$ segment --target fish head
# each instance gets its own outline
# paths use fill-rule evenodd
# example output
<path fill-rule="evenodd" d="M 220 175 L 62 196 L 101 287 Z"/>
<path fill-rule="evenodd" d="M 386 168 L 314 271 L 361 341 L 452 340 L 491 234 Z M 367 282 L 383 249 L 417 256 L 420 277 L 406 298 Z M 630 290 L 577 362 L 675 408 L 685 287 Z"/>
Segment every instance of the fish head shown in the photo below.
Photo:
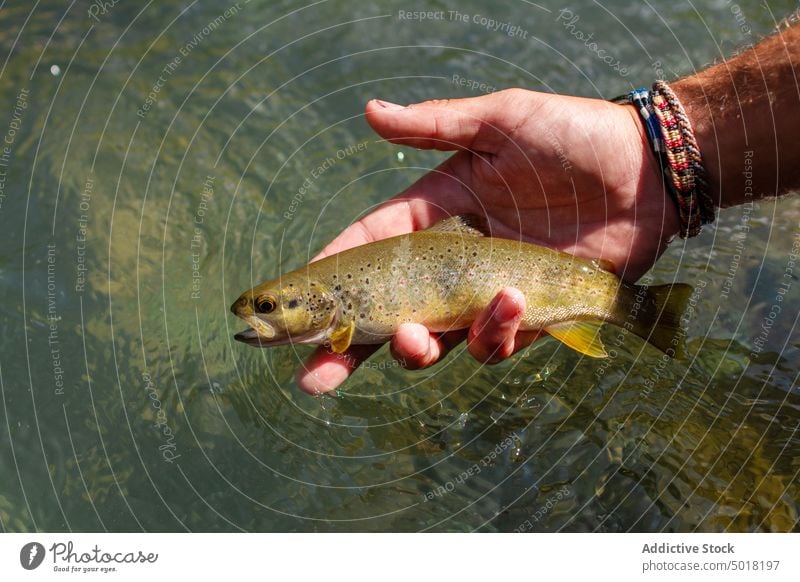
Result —
<path fill-rule="evenodd" d="M 260 285 L 242 294 L 231 307 L 231 311 L 250 325 L 249 329 L 233 336 L 236 340 L 258 347 L 267 347 L 292 343 L 322 343 L 327 339 L 329 330 L 333 329 L 339 312 L 337 299 L 321 284 L 304 278 L 283 277 Z"/>

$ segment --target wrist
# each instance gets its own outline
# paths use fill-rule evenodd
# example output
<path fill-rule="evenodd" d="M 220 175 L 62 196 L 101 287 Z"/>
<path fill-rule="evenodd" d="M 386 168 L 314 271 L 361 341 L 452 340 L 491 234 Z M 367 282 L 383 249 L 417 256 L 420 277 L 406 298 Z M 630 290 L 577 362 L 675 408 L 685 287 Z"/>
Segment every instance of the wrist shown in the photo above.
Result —
<path fill-rule="evenodd" d="M 623 106 L 633 127 L 632 136 L 629 142 L 631 149 L 630 157 L 634 161 L 638 177 L 634 205 L 634 210 L 639 214 L 639 209 L 646 209 L 645 217 L 653 213 L 652 219 L 640 227 L 649 229 L 660 218 L 661 227 L 659 231 L 659 236 L 662 250 L 680 232 L 680 217 L 677 205 L 666 186 L 662 170 L 654 152 L 642 119 L 635 105 L 628 104 Z M 652 236 L 652 231 L 647 234 Z M 661 216 L 655 216 L 657 212 Z"/>

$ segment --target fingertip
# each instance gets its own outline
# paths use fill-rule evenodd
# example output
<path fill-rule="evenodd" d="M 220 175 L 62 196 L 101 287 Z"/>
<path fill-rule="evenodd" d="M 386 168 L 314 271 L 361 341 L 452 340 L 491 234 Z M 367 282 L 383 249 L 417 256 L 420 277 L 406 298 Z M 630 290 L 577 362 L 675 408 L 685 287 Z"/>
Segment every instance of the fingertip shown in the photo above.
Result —
<path fill-rule="evenodd" d="M 406 323 L 399 327 L 391 343 L 391 350 L 395 359 L 402 362 L 403 366 L 409 369 L 416 369 L 428 366 L 437 359 L 439 350 L 432 340 L 430 333 L 423 325 L 412 323 Z"/>
<path fill-rule="evenodd" d="M 396 111 L 406 109 L 406 106 L 383 100 L 379 99 L 373 99 L 368 102 L 366 107 L 367 113 L 377 112 Z"/>
<path fill-rule="evenodd" d="M 471 326 L 468 340 L 473 341 L 480 335 L 492 336 L 519 322 L 523 316 L 526 308 L 526 302 L 524 294 L 516 288 L 508 287 L 499 291 L 487 307 L 480 313 Z"/>
<path fill-rule="evenodd" d="M 515 339 L 526 307 L 525 297 L 519 290 L 510 287 L 502 290 L 498 293 L 490 304 L 476 319 L 470 329 L 468 339 L 468 348 L 473 357 L 486 364 L 495 364 L 511 356 L 516 350 L 517 343 Z"/>
<path fill-rule="evenodd" d="M 407 107 L 388 102 L 380 99 L 372 99 L 367 104 L 365 108 L 366 120 L 374 130 L 384 138 L 396 137 L 393 134 L 398 128 L 396 119 L 393 113 L 407 109 Z"/>
<path fill-rule="evenodd" d="M 492 318 L 496 323 L 501 324 L 511 323 L 521 318 L 524 314 L 526 307 L 526 300 L 524 294 L 518 289 L 512 287 L 508 287 L 501 290 L 495 298 L 493 313 Z"/>
<path fill-rule="evenodd" d="M 347 379 L 351 372 L 344 364 L 333 362 L 326 362 L 312 366 L 306 363 L 297 371 L 296 380 L 298 387 L 304 392 L 311 395 L 321 395 L 333 391 Z"/>
<path fill-rule="evenodd" d="M 380 347 L 376 345 L 359 345 L 351 347 L 343 353 L 335 353 L 323 346 L 318 347 L 296 373 L 296 381 L 298 386 L 302 391 L 312 395 L 321 395 L 332 391 L 339 387 L 357 368 Z"/>

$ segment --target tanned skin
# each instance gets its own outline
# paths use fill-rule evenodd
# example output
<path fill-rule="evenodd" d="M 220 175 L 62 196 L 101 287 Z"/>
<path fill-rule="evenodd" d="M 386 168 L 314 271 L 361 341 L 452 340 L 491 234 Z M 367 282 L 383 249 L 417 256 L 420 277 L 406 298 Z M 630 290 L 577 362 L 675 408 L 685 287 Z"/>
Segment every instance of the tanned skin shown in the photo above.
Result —
<path fill-rule="evenodd" d="M 754 167 L 752 188 L 754 198 L 781 195 L 800 186 L 800 26 L 796 24 L 779 31 L 753 48 L 723 63 L 671 84 L 692 121 L 714 192 L 723 207 L 734 206 L 746 200 L 742 183 L 742 170 L 746 153 L 752 157 Z"/>

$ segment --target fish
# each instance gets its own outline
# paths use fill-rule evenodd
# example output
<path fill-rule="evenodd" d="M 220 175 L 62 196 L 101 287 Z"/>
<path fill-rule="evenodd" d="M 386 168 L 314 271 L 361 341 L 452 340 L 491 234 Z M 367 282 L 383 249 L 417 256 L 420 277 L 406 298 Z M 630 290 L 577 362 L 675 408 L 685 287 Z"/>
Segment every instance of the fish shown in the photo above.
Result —
<path fill-rule="evenodd" d="M 526 308 L 520 324 L 520 330 L 542 330 L 581 354 L 597 359 L 609 356 L 598 331 L 605 322 L 633 333 L 671 357 L 682 358 L 684 332 L 680 321 L 693 288 L 683 283 L 650 286 L 636 285 L 621 281 L 613 272 L 614 265 L 604 260 L 591 260 L 520 240 L 493 237 L 486 221 L 477 215 L 455 215 L 438 222 L 430 228 L 365 244 L 316 261 L 245 291 L 231 306 L 231 311 L 251 327 L 233 336 L 236 340 L 259 348 L 290 344 L 321 344 L 340 354 L 352 345 L 379 344 L 389 340 L 403 322 L 419 323 L 435 333 L 466 329 L 503 287 L 517 287 L 526 297 Z"/>

